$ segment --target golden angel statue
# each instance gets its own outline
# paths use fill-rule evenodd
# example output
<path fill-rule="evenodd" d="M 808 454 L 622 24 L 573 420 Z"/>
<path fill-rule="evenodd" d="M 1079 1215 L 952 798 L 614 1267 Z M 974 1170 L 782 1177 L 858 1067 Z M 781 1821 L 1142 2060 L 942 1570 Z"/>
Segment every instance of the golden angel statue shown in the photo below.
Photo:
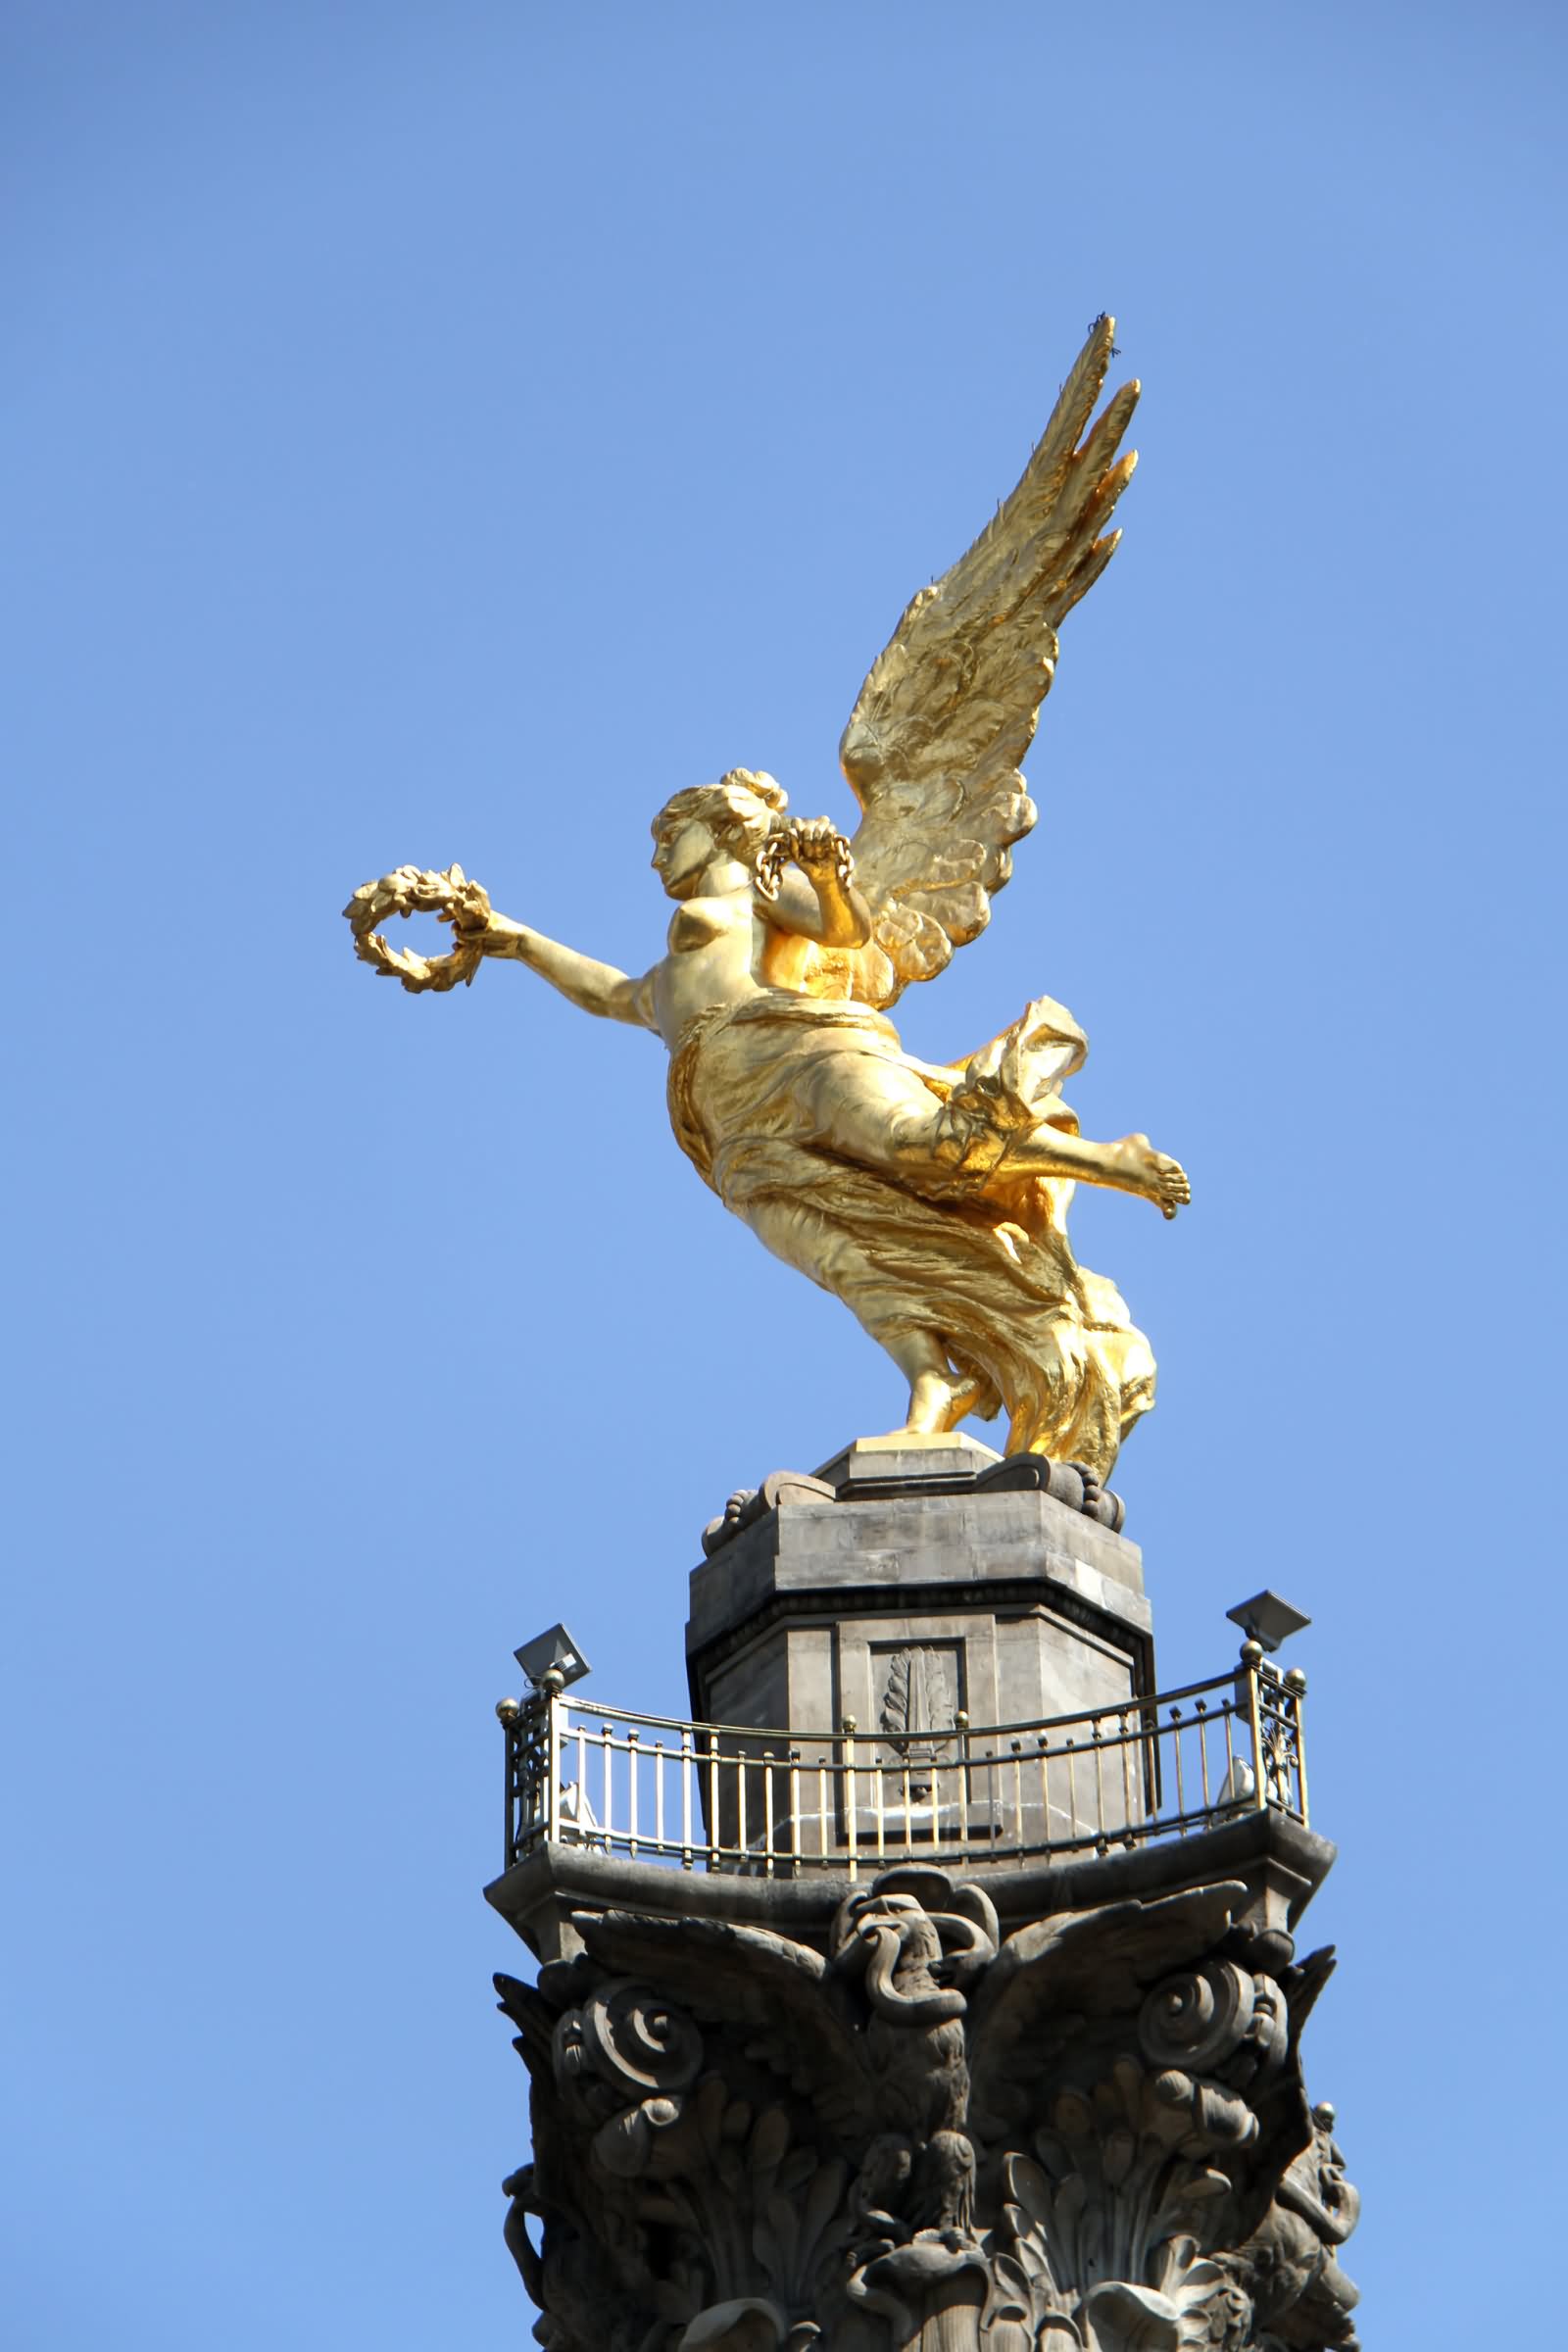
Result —
<path fill-rule="evenodd" d="M 1086 1056 L 1086 1038 L 1063 1006 L 1042 996 L 1001 1036 L 965 1059 L 937 1067 L 906 1053 L 887 1012 L 908 983 L 932 979 L 982 927 L 1036 813 L 1018 768 L 1055 669 L 1058 622 L 1105 567 L 1120 535 L 1103 529 L 1136 459 L 1116 454 L 1139 395 L 1136 381 L 1117 391 L 1089 429 L 1113 350 L 1111 319 L 1097 320 L 1020 482 L 968 552 L 911 602 L 860 690 L 839 751 L 862 816 L 851 839 L 827 819 L 794 821 L 772 777 L 743 768 L 676 795 L 654 819 L 654 865 L 675 906 L 663 956 L 636 978 L 499 914 L 459 866 L 437 874 L 409 867 L 361 888 L 347 908 L 361 956 L 413 990 L 449 988 L 493 956 L 525 963 L 583 1010 L 658 1032 L 670 1054 L 668 1100 L 674 1135 L 707 1183 L 772 1251 L 841 1299 L 894 1359 L 909 1385 L 906 1430 L 933 1434 L 1006 1409 L 1008 1452 L 1034 1450 L 1107 1475 L 1128 1426 L 1153 1401 L 1154 1360 L 1112 1284 L 1076 1264 L 1065 1230 L 1068 1200 L 1080 1180 L 1143 1196 L 1169 1217 L 1191 1197 L 1182 1168 L 1136 1134 L 1108 1144 L 1085 1140 L 1059 1089 Z M 454 953 L 434 959 L 393 950 L 374 926 L 421 908 L 453 924 Z"/>

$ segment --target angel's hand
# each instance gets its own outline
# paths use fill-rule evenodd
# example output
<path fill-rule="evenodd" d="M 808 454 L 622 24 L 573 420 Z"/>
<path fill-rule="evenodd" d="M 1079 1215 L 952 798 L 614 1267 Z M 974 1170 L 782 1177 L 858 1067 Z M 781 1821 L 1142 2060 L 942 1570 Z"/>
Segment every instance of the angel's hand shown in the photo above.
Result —
<path fill-rule="evenodd" d="M 849 841 L 827 818 L 778 825 L 768 836 L 757 858 L 754 877 L 760 896 L 771 906 L 778 902 L 787 864 L 798 865 L 811 885 L 815 896 L 826 904 L 850 888 L 855 864 Z"/>
<path fill-rule="evenodd" d="M 480 942 L 474 935 L 486 932 L 492 923 L 492 908 L 486 890 L 476 882 L 465 876 L 454 888 L 449 903 L 438 910 L 438 920 L 451 923 L 456 934 L 476 945 Z"/>
<path fill-rule="evenodd" d="M 494 909 L 483 886 L 463 876 L 452 891 L 446 905 L 438 910 L 438 919 L 452 926 L 458 948 L 478 954 L 528 962 L 531 949 L 540 936 L 530 928 Z"/>
<path fill-rule="evenodd" d="M 849 840 L 828 818 L 797 823 L 793 829 L 792 858 L 814 883 L 831 877 L 846 883 L 853 873 L 853 860 Z"/>

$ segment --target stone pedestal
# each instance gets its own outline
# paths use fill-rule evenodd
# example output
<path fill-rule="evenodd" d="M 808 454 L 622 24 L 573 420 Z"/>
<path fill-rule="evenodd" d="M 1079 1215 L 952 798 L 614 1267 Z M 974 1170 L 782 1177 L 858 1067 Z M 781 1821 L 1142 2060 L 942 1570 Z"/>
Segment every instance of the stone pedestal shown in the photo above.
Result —
<path fill-rule="evenodd" d="M 969 1438 L 856 1444 L 809 1479 L 774 1474 L 749 1510 L 692 1573 L 686 1657 L 695 1718 L 759 1738 L 740 1746 L 760 1764 L 744 1788 L 749 1823 L 794 1818 L 803 1852 L 842 1845 L 848 1834 L 840 1802 L 829 1819 L 811 1806 L 817 1765 L 844 1756 L 844 1735 L 874 1797 L 937 1849 L 963 1831 L 970 1842 L 1008 1801 L 1011 1833 L 1034 1847 L 1067 1836 L 1075 1797 L 1088 1799 L 1064 1759 L 1049 1770 L 1020 1766 L 1014 1782 L 1007 1730 L 1103 1709 L 1111 1726 L 1154 1687 L 1152 1624 L 1138 1546 L 1049 1490 L 1050 1464 L 1010 1464 Z M 1097 1822 L 1109 1830 L 1141 1817 L 1146 1797 L 1141 1759 L 1128 1771 L 1118 1749 L 1108 1792 L 1102 1768 Z M 715 1833 L 730 1845 L 739 1834 L 733 1793 Z M 972 1745 L 969 1725 L 1000 1726 L 1003 1738 Z M 1086 1739 L 1084 1777 L 1096 1770 Z M 942 1744 L 918 1735 L 952 1733 Z"/>

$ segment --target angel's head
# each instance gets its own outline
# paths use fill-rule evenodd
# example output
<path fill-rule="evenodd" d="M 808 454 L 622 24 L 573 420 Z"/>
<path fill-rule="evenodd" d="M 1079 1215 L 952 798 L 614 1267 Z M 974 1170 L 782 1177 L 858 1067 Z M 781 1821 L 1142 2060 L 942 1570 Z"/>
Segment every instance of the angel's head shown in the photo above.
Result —
<path fill-rule="evenodd" d="M 726 772 L 718 781 L 678 792 L 662 808 L 651 826 L 655 843 L 653 861 L 669 896 L 682 900 L 693 895 L 709 867 L 718 858 L 732 858 L 750 868 L 788 798 L 782 788 L 767 773 L 737 768 Z"/>

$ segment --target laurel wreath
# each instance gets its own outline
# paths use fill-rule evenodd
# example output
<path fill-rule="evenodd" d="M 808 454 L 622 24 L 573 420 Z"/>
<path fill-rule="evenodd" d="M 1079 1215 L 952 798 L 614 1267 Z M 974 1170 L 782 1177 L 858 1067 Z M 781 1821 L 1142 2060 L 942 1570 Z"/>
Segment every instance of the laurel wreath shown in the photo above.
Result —
<path fill-rule="evenodd" d="M 463 940 L 465 928 L 482 933 L 491 911 L 487 893 L 456 864 L 440 872 L 406 866 L 358 888 L 343 912 L 353 929 L 356 955 L 382 975 L 396 978 L 409 993 L 439 992 L 470 983 L 483 958 L 482 944 Z M 429 958 L 412 950 L 395 950 L 377 927 L 393 915 L 405 918 L 416 912 L 431 912 L 455 925 L 458 945 L 448 954 Z"/>

